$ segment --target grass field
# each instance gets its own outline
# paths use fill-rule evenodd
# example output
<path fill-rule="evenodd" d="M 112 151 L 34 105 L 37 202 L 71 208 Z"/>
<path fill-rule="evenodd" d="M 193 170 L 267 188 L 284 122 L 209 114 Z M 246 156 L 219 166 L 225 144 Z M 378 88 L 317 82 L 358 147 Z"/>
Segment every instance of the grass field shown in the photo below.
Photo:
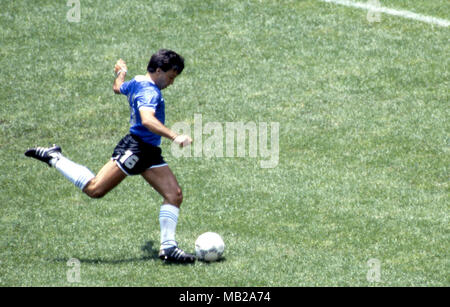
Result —
<path fill-rule="evenodd" d="M 0 0 L 0 188 L 0 286 L 450 286 L 449 247 L 449 151 L 450 147 L 449 60 L 449 28 L 382 14 L 381 22 L 369 23 L 366 11 L 312 0 L 299 1 L 177 0 L 102 1 L 80 0 L 80 22 L 68 22 L 66 0 L 12 1 Z M 223 261 L 210 264 L 199 262 L 192 266 L 166 265 L 156 258 L 159 244 L 158 213 L 162 198 L 139 177 L 129 178 L 101 200 L 90 200 L 55 170 L 22 155 L 29 146 L 59 143 L 67 157 L 96 171 L 109 159 L 115 145 L 128 131 L 129 110 L 125 96 L 114 96 L 112 88 L 114 62 L 120 57 L 128 62 L 128 79 L 144 72 L 151 54 L 162 47 L 176 50 L 186 58 L 186 69 L 171 88 L 165 89 L 167 127 L 177 122 L 192 123 L 195 114 L 201 114 L 204 122 L 279 122 L 279 164 L 273 168 L 260 168 L 260 157 L 173 157 L 169 141 L 162 142 L 163 154 L 183 187 L 184 199 L 176 235 L 181 247 L 193 252 L 196 237 L 207 230 L 221 233 L 227 246 Z M 380 1 L 385 6 L 450 20 L 450 1 L 441 0 Z M 68 259 L 77 258 L 80 262 L 81 282 L 69 283 L 66 277 Z M 368 281 L 369 259 L 380 260 L 380 282 Z"/>

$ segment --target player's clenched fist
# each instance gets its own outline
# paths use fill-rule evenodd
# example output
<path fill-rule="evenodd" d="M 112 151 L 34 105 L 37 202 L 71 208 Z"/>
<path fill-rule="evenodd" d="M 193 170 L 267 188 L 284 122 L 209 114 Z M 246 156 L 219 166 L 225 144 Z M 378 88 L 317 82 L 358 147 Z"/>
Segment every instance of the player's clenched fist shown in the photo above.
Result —
<path fill-rule="evenodd" d="M 124 60 L 120 59 L 116 62 L 114 70 L 116 75 L 117 75 L 121 72 L 127 72 L 127 68 L 126 63 Z"/>

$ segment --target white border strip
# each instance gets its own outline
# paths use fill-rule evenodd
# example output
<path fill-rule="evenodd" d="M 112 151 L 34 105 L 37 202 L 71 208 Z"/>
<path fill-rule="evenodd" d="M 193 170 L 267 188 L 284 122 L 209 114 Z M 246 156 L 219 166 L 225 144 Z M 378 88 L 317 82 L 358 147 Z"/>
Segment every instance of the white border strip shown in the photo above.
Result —
<path fill-rule="evenodd" d="M 419 14 L 404 10 L 399 10 L 378 6 L 368 3 L 355 2 L 347 0 L 321 0 L 319 1 L 330 3 L 352 7 L 368 10 L 375 13 L 384 13 L 390 15 L 397 16 L 405 18 L 424 22 L 429 24 L 433 24 L 444 27 L 448 27 L 450 25 L 450 21 L 443 19 Z"/>

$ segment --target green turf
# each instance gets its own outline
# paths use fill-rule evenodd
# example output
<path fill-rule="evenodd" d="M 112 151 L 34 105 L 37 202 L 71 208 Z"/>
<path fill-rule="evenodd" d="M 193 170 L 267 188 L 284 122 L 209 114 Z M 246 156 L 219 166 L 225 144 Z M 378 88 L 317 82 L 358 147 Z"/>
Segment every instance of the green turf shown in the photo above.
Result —
<path fill-rule="evenodd" d="M 384 14 L 380 23 L 368 23 L 365 11 L 314 1 L 204 1 L 82 1 L 80 23 L 68 23 L 66 1 L 17 1 L 3 1 L 0 16 L 0 188 L 0 245 L 0 286 L 413 286 L 449 286 L 449 83 L 449 29 Z M 260 168 L 261 158 L 175 158 L 166 140 L 161 147 L 185 194 L 176 235 L 181 247 L 193 251 L 195 238 L 206 230 L 221 233 L 227 246 L 224 261 L 211 264 L 197 263 L 191 266 L 163 265 L 156 257 L 159 241 L 158 209 L 162 199 L 140 177 L 130 178 L 101 200 L 90 200 L 54 170 L 22 155 L 28 146 L 58 143 L 68 157 L 96 171 L 108 160 L 117 141 L 128 131 L 129 111 L 125 97 L 112 94 L 113 65 L 120 56 L 128 62 L 129 77 L 144 73 L 150 55 L 161 47 L 174 49 L 186 57 L 186 70 L 165 93 L 167 126 L 182 121 L 192 124 L 195 114 L 202 114 L 203 122 L 280 122 L 279 165 L 271 169 Z M 447 1 L 381 1 L 384 6 L 450 19 Z M 81 283 L 70 284 L 65 278 L 70 257 L 81 260 Z M 381 283 L 367 281 L 368 260 L 375 258 L 381 262 Z"/>
<path fill-rule="evenodd" d="M 399 10 L 405 10 L 409 11 L 423 15 L 433 16 L 433 17 L 449 19 L 450 2 L 445 0 L 422 1 L 420 0 L 379 0 L 380 5 L 386 7 Z"/>

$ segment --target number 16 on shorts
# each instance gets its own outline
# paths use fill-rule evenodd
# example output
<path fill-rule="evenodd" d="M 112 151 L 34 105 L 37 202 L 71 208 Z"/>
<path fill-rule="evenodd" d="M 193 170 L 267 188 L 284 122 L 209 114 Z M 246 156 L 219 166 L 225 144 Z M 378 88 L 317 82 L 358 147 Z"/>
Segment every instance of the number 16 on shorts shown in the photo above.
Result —
<path fill-rule="evenodd" d="M 139 160 L 139 157 L 134 154 L 133 153 L 133 152 L 129 150 L 128 149 L 122 157 L 121 157 L 119 161 L 126 167 L 131 170 L 132 169 L 133 169 L 136 164 Z"/>

